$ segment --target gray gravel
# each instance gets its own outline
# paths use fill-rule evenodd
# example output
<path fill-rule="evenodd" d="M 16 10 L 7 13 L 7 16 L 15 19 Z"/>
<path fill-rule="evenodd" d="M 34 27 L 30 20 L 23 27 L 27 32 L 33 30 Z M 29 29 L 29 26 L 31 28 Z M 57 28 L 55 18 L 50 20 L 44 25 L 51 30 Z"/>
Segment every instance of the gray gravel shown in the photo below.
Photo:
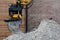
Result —
<path fill-rule="evenodd" d="M 54 21 L 52 20 L 51 20 L 46 19 L 42 20 L 40 24 L 36 30 L 34 31 L 28 32 L 30 33 L 25 33 L 25 34 L 21 32 L 18 34 L 14 34 L 9 36 L 5 39 L 3 40 L 8 40 L 6 39 L 11 40 L 60 40 L 60 25 Z"/>
<path fill-rule="evenodd" d="M 8 23 L 8 28 L 11 34 L 18 33 L 20 32 L 20 29 L 21 21 L 16 21 L 12 22 L 8 22 L 7 25 Z"/>

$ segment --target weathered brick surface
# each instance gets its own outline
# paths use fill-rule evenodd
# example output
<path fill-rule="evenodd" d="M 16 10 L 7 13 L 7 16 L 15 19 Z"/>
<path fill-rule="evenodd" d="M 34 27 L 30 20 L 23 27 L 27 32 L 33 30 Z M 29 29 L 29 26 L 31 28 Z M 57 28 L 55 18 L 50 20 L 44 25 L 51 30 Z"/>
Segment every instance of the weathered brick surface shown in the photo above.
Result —
<path fill-rule="evenodd" d="M 7 25 L 4 21 L 5 18 L 8 17 L 8 10 L 9 4 L 13 2 L 13 0 L 0 0 L 0 40 L 1 40 L 6 37 L 10 34 L 8 30 Z"/>

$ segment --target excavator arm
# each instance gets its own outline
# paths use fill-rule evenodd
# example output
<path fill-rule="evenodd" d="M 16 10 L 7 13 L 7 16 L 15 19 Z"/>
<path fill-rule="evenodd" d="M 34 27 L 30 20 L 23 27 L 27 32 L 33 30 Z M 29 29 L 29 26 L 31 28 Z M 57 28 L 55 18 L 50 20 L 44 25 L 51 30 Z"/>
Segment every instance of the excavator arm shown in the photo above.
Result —
<path fill-rule="evenodd" d="M 16 30 L 18 27 L 19 30 L 20 23 L 21 25 L 22 19 L 22 10 L 25 9 L 26 19 L 26 31 L 27 33 L 27 29 L 28 25 L 27 27 L 27 22 L 28 18 L 27 20 L 28 17 L 27 13 L 28 15 L 28 8 L 30 8 L 32 6 L 33 2 L 32 1 L 34 0 L 14 0 L 14 4 L 11 4 L 9 7 L 9 16 L 10 18 L 4 20 L 6 23 L 7 21 L 7 23 L 9 27 L 8 27 L 11 33 L 14 29 L 16 33 L 16 31 L 20 31 L 18 30 Z M 13 29 L 13 30 L 12 31 L 12 29 Z"/>

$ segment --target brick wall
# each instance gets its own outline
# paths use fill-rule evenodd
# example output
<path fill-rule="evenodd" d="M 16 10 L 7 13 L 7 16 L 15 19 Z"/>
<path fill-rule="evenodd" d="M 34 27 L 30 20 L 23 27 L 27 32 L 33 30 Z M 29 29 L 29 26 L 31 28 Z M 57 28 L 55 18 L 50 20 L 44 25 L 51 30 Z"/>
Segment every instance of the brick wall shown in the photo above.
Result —
<path fill-rule="evenodd" d="M 8 9 L 9 5 L 7 5 L 13 2 L 12 0 L 0 0 L 0 40 L 1 40 L 6 37 L 10 34 L 8 30 L 7 25 L 4 21 L 5 18 L 8 17 Z"/>

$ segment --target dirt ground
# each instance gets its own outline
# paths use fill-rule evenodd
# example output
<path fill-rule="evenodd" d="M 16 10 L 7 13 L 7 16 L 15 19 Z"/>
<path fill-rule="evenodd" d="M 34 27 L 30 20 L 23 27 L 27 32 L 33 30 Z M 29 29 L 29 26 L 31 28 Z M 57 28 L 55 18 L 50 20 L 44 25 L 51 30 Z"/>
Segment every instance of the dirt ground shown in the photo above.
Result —
<path fill-rule="evenodd" d="M 33 6 L 29 9 L 28 18 L 29 20 L 28 21 L 29 29 L 31 29 L 38 26 L 40 23 L 41 19 L 48 18 L 53 18 L 53 20 L 54 20 L 60 24 L 60 0 L 34 0 L 33 2 Z"/>

